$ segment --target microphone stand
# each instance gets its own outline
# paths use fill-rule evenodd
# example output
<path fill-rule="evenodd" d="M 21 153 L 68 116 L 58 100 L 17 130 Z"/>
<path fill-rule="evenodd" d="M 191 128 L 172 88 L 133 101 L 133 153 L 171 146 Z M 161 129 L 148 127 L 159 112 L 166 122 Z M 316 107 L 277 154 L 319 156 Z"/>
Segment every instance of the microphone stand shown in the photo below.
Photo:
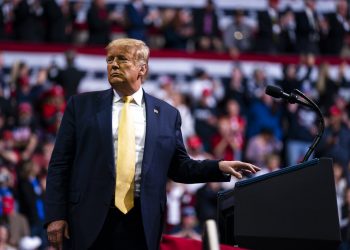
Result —
<path fill-rule="evenodd" d="M 319 143 L 322 136 L 324 132 L 325 127 L 324 118 L 319 108 L 314 101 L 313 101 L 300 91 L 298 89 L 294 89 L 292 92 L 300 96 L 306 100 L 309 105 L 305 105 L 315 110 L 318 115 L 319 119 L 319 129 L 318 133 L 313 142 L 306 153 L 302 162 L 306 162 L 315 148 Z"/>

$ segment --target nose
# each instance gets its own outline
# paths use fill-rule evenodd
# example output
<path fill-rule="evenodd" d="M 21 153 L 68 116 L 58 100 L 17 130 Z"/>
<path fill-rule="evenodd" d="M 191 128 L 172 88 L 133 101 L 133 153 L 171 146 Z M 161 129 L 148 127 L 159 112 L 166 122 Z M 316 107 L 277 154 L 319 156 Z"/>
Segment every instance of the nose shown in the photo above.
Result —
<path fill-rule="evenodd" d="M 119 68 L 119 63 L 118 65 L 117 60 L 113 60 L 112 65 L 113 70 L 114 69 Z"/>

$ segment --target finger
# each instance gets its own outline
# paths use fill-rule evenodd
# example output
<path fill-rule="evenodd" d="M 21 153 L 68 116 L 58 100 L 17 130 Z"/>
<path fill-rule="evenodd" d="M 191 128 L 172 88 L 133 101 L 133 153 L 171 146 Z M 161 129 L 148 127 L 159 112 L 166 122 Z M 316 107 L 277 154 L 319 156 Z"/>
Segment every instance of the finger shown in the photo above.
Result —
<path fill-rule="evenodd" d="M 249 170 L 254 173 L 256 173 L 258 171 L 255 167 L 254 165 L 250 164 L 249 165 Z"/>
<path fill-rule="evenodd" d="M 56 246 L 56 247 L 58 250 L 62 250 L 63 248 L 63 234 L 62 232 L 60 237 L 62 237 L 57 241 Z"/>
<path fill-rule="evenodd" d="M 62 230 L 57 230 L 49 232 L 48 233 L 48 239 L 51 245 L 55 247 L 56 248 L 60 248 L 60 245 L 62 245 L 63 238 L 63 234 Z"/>
<path fill-rule="evenodd" d="M 252 174 L 256 173 L 252 171 L 247 169 L 244 169 L 240 171 L 244 174 Z"/>
<path fill-rule="evenodd" d="M 253 173 L 255 173 L 260 170 L 260 169 L 252 164 L 248 163 L 246 163 L 243 165 L 243 168 L 244 170 L 248 170 L 252 172 Z"/>
<path fill-rule="evenodd" d="M 252 164 L 251 164 L 256 171 L 260 171 L 261 169 L 261 168 L 256 166 Z"/>
<path fill-rule="evenodd" d="M 68 225 L 65 226 L 64 234 L 65 238 L 70 239 L 69 234 L 69 232 Z"/>
<path fill-rule="evenodd" d="M 54 244 L 56 241 L 56 232 L 50 231 L 48 231 L 47 234 L 48 240 L 50 244 Z"/>
<path fill-rule="evenodd" d="M 243 177 L 242 174 L 241 174 L 233 169 L 234 168 L 230 168 L 230 174 L 234 176 L 239 179 L 241 179 Z"/>

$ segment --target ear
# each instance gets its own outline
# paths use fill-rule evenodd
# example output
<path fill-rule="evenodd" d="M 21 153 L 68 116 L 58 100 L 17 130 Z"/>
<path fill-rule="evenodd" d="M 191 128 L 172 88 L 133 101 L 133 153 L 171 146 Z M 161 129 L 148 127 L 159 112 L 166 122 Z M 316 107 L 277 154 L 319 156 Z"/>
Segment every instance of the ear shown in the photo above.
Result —
<path fill-rule="evenodd" d="M 148 65 L 144 64 L 141 66 L 140 67 L 139 74 L 141 77 L 145 77 L 148 71 Z"/>

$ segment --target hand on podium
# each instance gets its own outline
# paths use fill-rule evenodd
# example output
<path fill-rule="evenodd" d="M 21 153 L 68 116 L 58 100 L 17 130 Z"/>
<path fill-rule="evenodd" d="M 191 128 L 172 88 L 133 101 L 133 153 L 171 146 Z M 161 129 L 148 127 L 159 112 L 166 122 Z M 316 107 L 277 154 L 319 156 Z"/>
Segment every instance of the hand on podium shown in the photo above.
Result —
<path fill-rule="evenodd" d="M 239 179 L 241 179 L 245 173 L 253 174 L 260 170 L 260 168 L 252 164 L 240 161 L 220 161 L 219 164 L 219 168 L 223 173 L 232 175 Z"/>

